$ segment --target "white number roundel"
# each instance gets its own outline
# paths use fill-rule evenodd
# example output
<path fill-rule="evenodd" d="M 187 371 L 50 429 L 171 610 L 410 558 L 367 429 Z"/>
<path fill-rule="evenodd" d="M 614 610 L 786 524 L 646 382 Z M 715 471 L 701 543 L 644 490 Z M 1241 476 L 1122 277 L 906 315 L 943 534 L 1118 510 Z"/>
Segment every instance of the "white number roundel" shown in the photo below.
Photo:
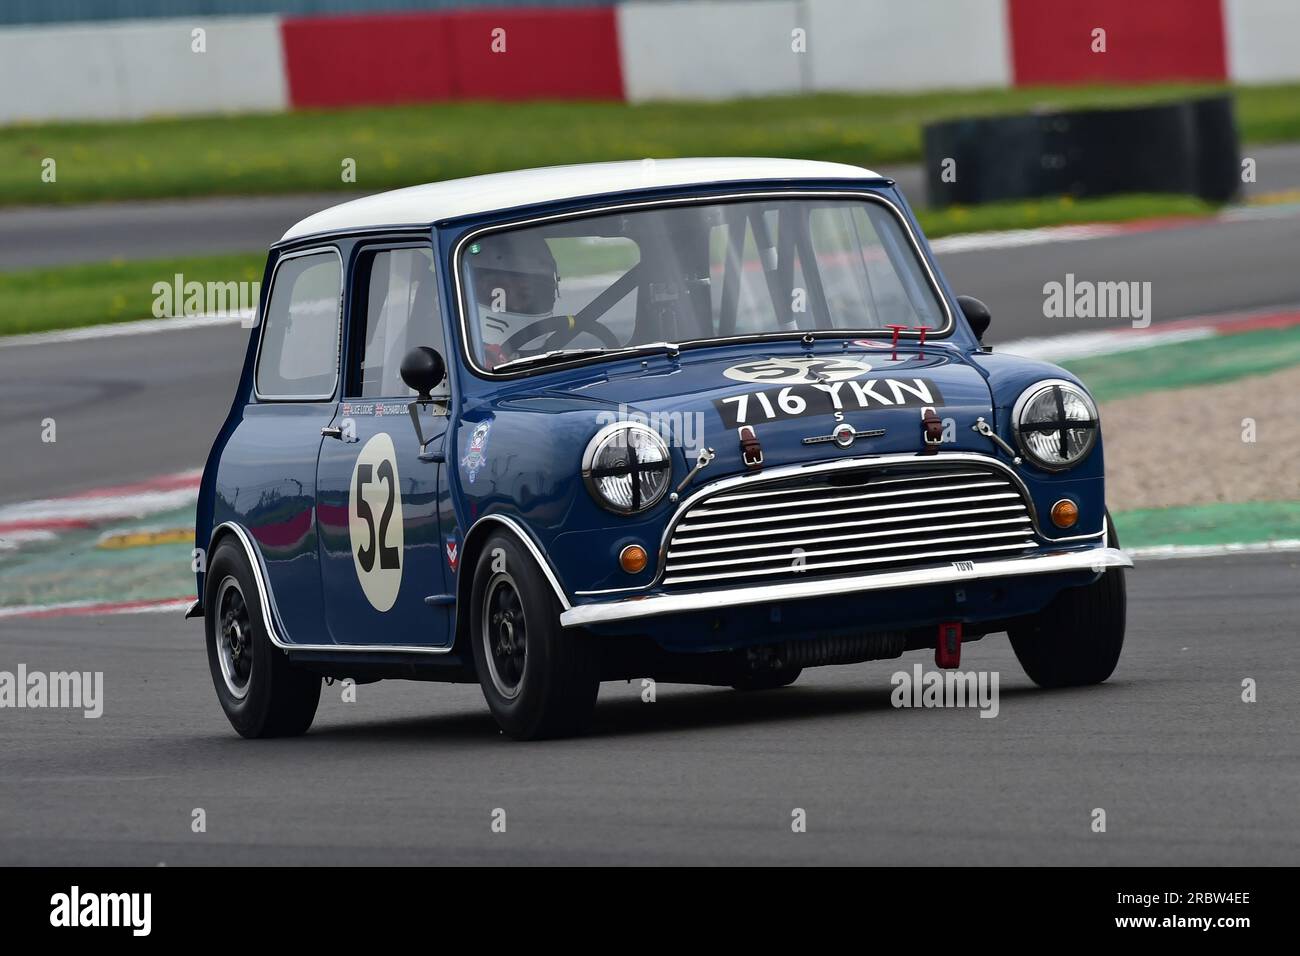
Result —
<path fill-rule="evenodd" d="M 731 380 L 759 383 L 786 384 L 806 384 L 845 381 L 865 376 L 872 370 L 869 363 L 854 358 L 772 357 L 731 366 L 723 371 L 723 375 Z"/>
<path fill-rule="evenodd" d="M 349 527 L 353 559 L 359 582 L 369 602 L 380 612 L 388 611 L 395 603 L 401 585 L 404 536 L 402 506 L 395 448 L 388 433 L 378 433 L 368 440 L 359 453 L 352 474 L 349 493 Z"/>

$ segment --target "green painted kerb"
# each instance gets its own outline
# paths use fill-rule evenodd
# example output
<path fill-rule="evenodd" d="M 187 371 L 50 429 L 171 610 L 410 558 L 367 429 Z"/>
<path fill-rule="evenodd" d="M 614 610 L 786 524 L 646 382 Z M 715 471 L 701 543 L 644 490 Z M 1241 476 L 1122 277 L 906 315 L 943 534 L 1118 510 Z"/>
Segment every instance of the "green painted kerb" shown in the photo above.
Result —
<path fill-rule="evenodd" d="M 57 604 L 76 601 L 113 602 L 174 599 L 194 594 L 195 579 L 192 569 L 192 543 L 169 543 L 118 549 L 99 548 L 100 536 L 108 531 L 123 533 L 143 529 L 193 528 L 194 506 L 189 505 L 145 518 L 111 523 L 110 527 L 69 531 L 50 541 L 27 543 L 13 551 L 0 553 L 0 607 Z"/>
<path fill-rule="evenodd" d="M 1113 400 L 1148 391 L 1217 384 L 1252 375 L 1263 374 L 1300 364 L 1300 324 L 1295 326 L 1207 338 L 1064 362 L 1064 366 L 1079 376 L 1099 401 Z"/>
<path fill-rule="evenodd" d="M 1227 503 L 1157 509 L 1139 509 L 1115 514 L 1114 519 L 1122 547 L 1133 548 L 1160 545 L 1218 545 L 1236 543 L 1256 543 L 1277 540 L 1300 540 L 1300 501 Z"/>

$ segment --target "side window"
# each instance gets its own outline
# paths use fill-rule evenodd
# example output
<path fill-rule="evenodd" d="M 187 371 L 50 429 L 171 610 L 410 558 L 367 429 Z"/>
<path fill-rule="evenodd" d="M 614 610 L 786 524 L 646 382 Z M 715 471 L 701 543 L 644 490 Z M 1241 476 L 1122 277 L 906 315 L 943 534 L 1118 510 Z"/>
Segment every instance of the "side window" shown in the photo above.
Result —
<path fill-rule="evenodd" d="M 416 394 L 401 380 L 400 367 L 403 358 L 410 349 L 419 346 L 431 346 L 449 361 L 444 340 L 432 254 L 428 248 L 404 248 L 375 252 L 362 259 L 359 269 L 360 288 L 366 289 L 364 311 L 357 318 L 365 323 L 360 349 L 359 373 L 348 392 L 355 397 L 407 397 Z M 445 381 L 434 393 L 435 397 L 447 394 L 448 387 Z"/>
<path fill-rule="evenodd" d="M 262 397 L 284 399 L 318 399 L 332 397 L 337 376 L 340 333 L 340 312 L 342 277 L 338 255 L 329 252 L 300 256 L 285 260 L 277 269 L 267 307 L 256 374 L 257 391 Z"/>

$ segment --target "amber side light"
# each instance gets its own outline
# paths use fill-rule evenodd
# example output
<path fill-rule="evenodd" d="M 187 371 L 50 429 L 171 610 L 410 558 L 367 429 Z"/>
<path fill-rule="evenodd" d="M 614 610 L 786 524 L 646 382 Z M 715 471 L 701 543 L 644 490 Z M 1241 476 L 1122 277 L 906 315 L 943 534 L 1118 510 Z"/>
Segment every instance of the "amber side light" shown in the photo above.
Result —
<path fill-rule="evenodd" d="M 1073 501 L 1063 499 L 1056 502 L 1051 509 L 1051 517 L 1054 524 L 1058 527 L 1064 529 L 1072 527 L 1078 522 L 1078 509 Z"/>
<path fill-rule="evenodd" d="M 648 559 L 647 552 L 641 545 L 627 545 L 620 553 L 619 562 L 623 571 L 630 574 L 636 574 L 645 569 Z"/>

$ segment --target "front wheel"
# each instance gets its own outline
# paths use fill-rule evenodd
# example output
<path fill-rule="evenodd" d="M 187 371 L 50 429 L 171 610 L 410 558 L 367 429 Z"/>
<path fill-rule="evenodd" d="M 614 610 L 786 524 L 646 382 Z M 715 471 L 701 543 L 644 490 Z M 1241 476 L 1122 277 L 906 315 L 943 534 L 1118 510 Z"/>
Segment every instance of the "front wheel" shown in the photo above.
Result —
<path fill-rule="evenodd" d="M 584 731 L 592 718 L 599 685 L 599 661 L 597 645 L 585 633 L 563 629 L 559 622 L 560 608 L 551 587 L 531 557 L 511 536 L 495 535 L 485 543 L 476 566 L 471 595 L 470 635 L 474 660 L 484 697 L 499 726 L 510 736 L 522 740 L 569 736 Z"/>
<path fill-rule="evenodd" d="M 1052 688 L 1097 684 L 1109 678 L 1117 665 L 1123 646 L 1126 623 L 1126 593 L 1123 569 L 1113 568 L 1104 571 L 1098 581 L 1086 586 L 1063 591 L 1041 612 L 1020 620 L 1008 630 L 1014 653 L 1029 677 L 1041 687 Z M 1106 518 L 1108 547 L 1120 547 L 1108 512 Z"/>
<path fill-rule="evenodd" d="M 210 673 L 222 708 L 235 731 L 247 738 L 301 735 L 306 732 L 313 721 L 319 702 L 321 677 L 292 665 L 284 654 L 269 639 L 253 574 L 243 550 L 229 538 L 216 548 L 205 577 L 204 623 Z"/>

